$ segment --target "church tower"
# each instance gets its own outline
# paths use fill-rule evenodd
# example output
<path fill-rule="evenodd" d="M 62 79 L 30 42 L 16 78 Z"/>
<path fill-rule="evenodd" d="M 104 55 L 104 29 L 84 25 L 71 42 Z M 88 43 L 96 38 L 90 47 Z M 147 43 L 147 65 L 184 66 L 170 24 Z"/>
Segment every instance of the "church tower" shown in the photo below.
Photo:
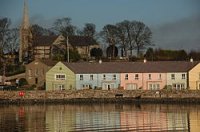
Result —
<path fill-rule="evenodd" d="M 19 62 L 23 62 L 26 58 L 26 60 L 30 60 L 31 55 L 32 47 L 31 41 L 32 37 L 30 29 L 29 18 L 28 11 L 27 0 L 24 0 L 23 16 L 23 17 L 20 29 L 20 40 L 19 55 Z"/>

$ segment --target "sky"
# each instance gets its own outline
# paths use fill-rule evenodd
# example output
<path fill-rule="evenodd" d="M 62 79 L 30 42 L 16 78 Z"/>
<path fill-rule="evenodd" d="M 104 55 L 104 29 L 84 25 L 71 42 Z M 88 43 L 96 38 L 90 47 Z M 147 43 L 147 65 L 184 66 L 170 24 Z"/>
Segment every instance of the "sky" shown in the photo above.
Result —
<path fill-rule="evenodd" d="M 183 49 L 187 51 L 194 50 L 200 50 L 200 0 L 28 0 L 28 4 L 30 20 L 30 24 L 38 24 L 42 26 L 47 28 L 52 27 L 54 21 L 59 18 L 68 17 L 72 18 L 72 24 L 79 28 L 83 27 L 85 23 L 94 23 L 98 32 L 107 24 L 115 24 L 124 20 L 132 20 L 141 21 L 151 29 L 153 33 L 152 40 L 155 45 L 155 48 L 172 49 L 178 50 Z M 0 0 L 0 17 L 7 17 L 11 19 L 13 27 L 18 27 L 21 23 L 23 8 L 23 0 Z"/>

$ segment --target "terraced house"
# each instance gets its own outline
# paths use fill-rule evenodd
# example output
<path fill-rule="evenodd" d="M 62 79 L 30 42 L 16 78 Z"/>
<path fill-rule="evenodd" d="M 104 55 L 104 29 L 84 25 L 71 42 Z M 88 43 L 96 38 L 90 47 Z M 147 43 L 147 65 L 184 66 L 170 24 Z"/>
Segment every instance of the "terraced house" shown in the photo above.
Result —
<path fill-rule="evenodd" d="M 143 89 L 144 90 L 157 90 L 165 88 L 170 88 L 178 90 L 187 88 L 194 89 L 199 89 L 200 85 L 200 67 L 199 62 L 174 61 L 168 61 L 160 62 L 162 61 L 152 62 L 148 62 L 114 62 L 92 63 L 86 63 L 88 62 L 80 63 L 64 63 L 60 62 L 56 64 L 57 65 L 47 72 L 46 79 L 46 90 L 73 89 L 94 89 L 99 88 L 103 90 L 117 89 L 119 88 L 127 90 Z M 64 77 L 61 79 L 57 79 L 62 77 L 60 76 Z"/>

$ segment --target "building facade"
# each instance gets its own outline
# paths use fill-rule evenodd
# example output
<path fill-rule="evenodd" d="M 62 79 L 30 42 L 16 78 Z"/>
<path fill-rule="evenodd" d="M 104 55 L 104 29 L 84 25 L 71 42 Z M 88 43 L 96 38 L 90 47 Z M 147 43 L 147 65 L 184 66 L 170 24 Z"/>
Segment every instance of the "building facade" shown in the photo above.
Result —
<path fill-rule="evenodd" d="M 46 72 L 53 67 L 56 63 L 56 62 L 49 60 L 45 60 L 37 59 L 32 62 L 26 65 L 25 77 L 29 85 L 35 85 L 37 87 L 41 87 L 45 86 L 46 78 Z"/>
<path fill-rule="evenodd" d="M 94 89 L 99 88 L 103 90 L 108 90 L 121 88 L 127 90 L 134 90 L 138 89 L 147 90 L 160 90 L 164 88 L 169 88 L 178 90 L 185 89 L 189 87 L 188 82 L 190 82 L 190 86 L 194 85 L 197 87 L 199 81 L 197 77 L 199 69 L 196 65 L 200 63 L 196 62 L 193 63 L 189 62 L 171 62 L 166 62 L 114 62 L 92 63 L 85 62 L 81 63 L 70 63 L 60 62 L 56 64 L 57 68 L 61 65 L 66 69 L 63 76 L 64 78 L 58 83 L 65 85 L 74 82 L 73 87 L 75 89 Z M 52 74 L 48 73 L 47 78 L 55 78 L 57 74 L 61 74 L 62 73 L 54 68 L 49 71 L 54 71 Z M 52 79 L 49 79 L 48 86 L 52 87 L 53 85 L 56 82 L 52 82 Z M 70 75 L 71 79 L 69 83 L 67 80 L 68 77 L 64 77 Z M 67 86 L 67 89 L 71 89 L 72 87 Z M 196 78 L 192 77 L 195 73 Z M 54 88 L 47 88 L 52 89 Z M 187 77 L 190 76 L 190 78 Z M 189 71 L 189 76 L 188 74 Z"/>

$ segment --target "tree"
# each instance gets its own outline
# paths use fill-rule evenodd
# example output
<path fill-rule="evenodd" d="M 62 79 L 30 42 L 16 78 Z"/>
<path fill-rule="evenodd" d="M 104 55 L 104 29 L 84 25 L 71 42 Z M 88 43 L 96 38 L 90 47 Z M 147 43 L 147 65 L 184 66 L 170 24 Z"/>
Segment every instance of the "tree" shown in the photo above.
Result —
<path fill-rule="evenodd" d="M 15 28 L 11 29 L 8 31 L 8 33 L 7 44 L 5 45 L 6 51 L 7 52 L 13 55 L 17 50 L 18 52 L 19 46 L 19 29 Z"/>
<path fill-rule="evenodd" d="M 35 38 L 39 36 L 45 35 L 49 36 L 50 35 L 54 35 L 54 31 L 53 33 L 51 30 L 44 28 L 37 24 L 35 24 L 31 26 L 31 29 L 32 37 Z"/>
<path fill-rule="evenodd" d="M 8 38 L 9 31 L 9 27 L 11 23 L 11 20 L 7 18 L 3 18 L 1 19 L 0 20 L 0 56 L 3 57 L 3 55 L 6 50 L 6 45 L 8 44 L 9 36 Z"/>
<path fill-rule="evenodd" d="M 70 35 L 74 35 L 75 33 L 76 27 L 71 24 L 71 18 L 67 17 L 59 19 L 57 19 L 54 23 L 54 29 L 64 36 L 65 37 Z"/>
<path fill-rule="evenodd" d="M 109 48 L 110 46 L 113 47 L 111 46 L 115 47 L 116 44 L 118 43 L 117 40 L 116 33 L 117 35 L 117 27 L 115 25 L 111 25 L 109 24 L 105 26 L 104 25 L 103 29 L 100 33 L 101 36 L 104 41 L 109 44 Z M 115 50 L 116 48 L 112 48 L 113 51 L 110 53 L 114 53 L 112 54 L 113 55 L 109 54 L 111 58 L 114 58 L 115 56 L 115 52 L 116 54 Z"/>
<path fill-rule="evenodd" d="M 116 46 L 112 45 L 110 45 L 107 49 L 106 51 L 107 55 L 107 57 L 112 57 L 110 58 L 114 57 L 117 57 L 118 55 L 118 48 Z"/>
<path fill-rule="evenodd" d="M 94 38 L 96 33 L 96 28 L 95 24 L 91 23 L 86 23 L 82 31 L 80 31 L 80 33 L 81 35 L 89 37 Z"/>
<path fill-rule="evenodd" d="M 128 47 L 128 42 L 129 38 L 128 40 L 129 34 L 128 35 L 129 29 L 129 24 L 130 22 L 126 20 L 122 22 L 116 24 L 118 31 L 117 30 L 117 35 L 116 35 L 121 48 L 122 56 L 126 56 L 127 58 L 127 52 L 129 45 Z"/>
<path fill-rule="evenodd" d="M 139 56 L 140 50 L 147 47 L 148 46 L 152 46 L 151 40 L 152 34 L 151 29 L 150 31 L 149 27 L 147 27 L 144 23 L 136 21 L 133 21 L 131 22 L 133 26 L 132 33 L 133 31 L 133 37 L 134 43 L 133 47 L 137 50 L 137 56 Z"/>
<path fill-rule="evenodd" d="M 102 49 L 98 48 L 93 48 L 92 50 L 91 48 L 90 54 L 91 56 L 97 58 L 95 59 L 100 59 L 102 57 L 103 53 Z"/>
<path fill-rule="evenodd" d="M 148 48 L 146 52 L 145 57 L 147 60 L 152 60 L 153 62 L 154 58 L 154 52 L 153 48 Z"/>

